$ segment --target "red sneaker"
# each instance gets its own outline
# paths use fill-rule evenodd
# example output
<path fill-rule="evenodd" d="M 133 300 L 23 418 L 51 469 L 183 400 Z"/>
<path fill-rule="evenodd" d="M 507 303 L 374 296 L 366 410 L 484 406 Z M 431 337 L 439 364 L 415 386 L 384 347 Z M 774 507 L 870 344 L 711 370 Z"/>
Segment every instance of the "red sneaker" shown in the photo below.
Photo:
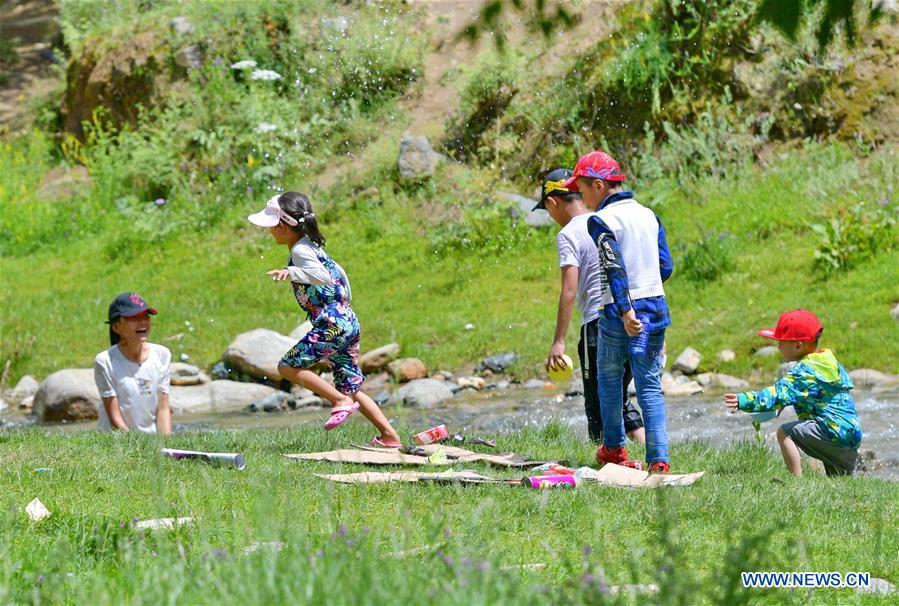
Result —
<path fill-rule="evenodd" d="M 597 463 L 601 466 L 608 463 L 611 463 L 639 470 L 642 470 L 642 463 L 638 460 L 629 460 L 627 456 L 626 449 L 622 447 L 615 449 L 608 449 L 605 445 L 601 445 L 596 454 Z"/>
<path fill-rule="evenodd" d="M 666 474 L 670 472 L 670 466 L 668 462 L 661 461 L 653 463 L 649 466 L 648 473 L 653 474 L 657 473 L 660 474 Z"/>

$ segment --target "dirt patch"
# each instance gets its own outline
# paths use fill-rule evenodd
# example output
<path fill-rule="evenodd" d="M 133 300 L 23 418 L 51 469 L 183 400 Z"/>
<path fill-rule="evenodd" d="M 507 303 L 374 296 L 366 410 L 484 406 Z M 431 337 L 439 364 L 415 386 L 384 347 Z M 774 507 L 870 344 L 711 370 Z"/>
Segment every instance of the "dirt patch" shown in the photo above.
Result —
<path fill-rule="evenodd" d="M 398 106 L 406 112 L 408 117 L 403 124 L 385 130 L 381 137 L 395 137 L 397 151 L 402 130 L 407 127 L 413 134 L 427 136 L 434 145 L 444 137 L 448 123 L 458 111 L 460 103 L 459 78 L 463 69 L 471 65 L 482 52 L 492 47 L 493 41 L 488 38 L 471 45 L 464 41 L 457 41 L 458 35 L 477 15 L 483 3 L 473 0 L 427 0 L 412 5 L 421 9 L 421 20 L 412 35 L 428 37 L 428 47 L 423 60 L 423 73 L 417 85 L 399 100 Z M 540 72 L 593 45 L 600 36 L 607 35 L 615 26 L 615 13 L 626 0 L 588 0 L 577 5 L 583 18 L 572 30 L 556 35 L 563 39 L 546 45 L 545 50 L 537 59 L 535 66 Z M 531 43 L 544 44 L 541 33 L 530 32 L 521 16 L 508 6 L 504 18 L 508 27 L 507 36 L 511 49 Z M 338 164 L 332 164 L 316 179 L 316 187 L 323 191 L 333 186 L 346 169 Z M 357 154 L 363 158 L 367 150 L 375 146 L 360 148 Z"/>
<path fill-rule="evenodd" d="M 54 50 L 51 42 L 59 34 L 58 10 L 52 1 L 46 0 L 28 0 L 21 2 L 6 0 L 0 4 L 0 39 L 13 42 L 13 52 L 6 63 L 0 58 L 0 135 L 23 131 L 31 125 L 32 116 L 28 106 L 29 101 L 50 94 L 60 83 L 60 58 Z"/>

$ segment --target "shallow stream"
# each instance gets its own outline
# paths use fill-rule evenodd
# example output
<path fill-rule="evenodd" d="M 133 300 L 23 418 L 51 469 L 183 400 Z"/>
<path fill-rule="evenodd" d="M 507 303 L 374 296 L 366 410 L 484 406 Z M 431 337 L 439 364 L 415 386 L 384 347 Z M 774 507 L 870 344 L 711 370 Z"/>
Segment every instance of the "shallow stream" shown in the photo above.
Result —
<path fill-rule="evenodd" d="M 407 426 L 424 428 L 443 423 L 452 431 L 474 436 L 514 431 L 525 427 L 542 427 L 552 419 L 557 419 L 586 439 L 586 426 L 582 397 L 567 397 L 561 392 L 538 389 L 510 389 L 461 394 L 437 408 L 427 410 L 384 408 L 390 418 L 402 420 Z M 720 396 L 701 395 L 689 397 L 666 397 L 669 436 L 672 443 L 697 440 L 720 446 L 754 438 L 755 433 L 748 416 L 742 413 L 728 414 Z M 860 414 L 864 435 L 861 450 L 873 450 L 876 455 L 875 475 L 899 480 L 899 393 L 854 390 L 853 394 Z M 176 431 L 261 428 L 281 428 L 309 422 L 322 422 L 326 417 L 326 410 L 316 408 L 289 412 L 261 413 L 243 412 L 189 415 L 179 415 L 174 418 Z M 779 419 L 762 425 L 762 432 L 767 442 L 776 450 L 775 432 L 780 423 L 797 419 L 791 408 L 787 408 Z M 75 423 L 47 428 L 62 431 L 93 428 L 94 423 Z M 4 420 L 22 423 L 23 417 L 4 414 Z"/>

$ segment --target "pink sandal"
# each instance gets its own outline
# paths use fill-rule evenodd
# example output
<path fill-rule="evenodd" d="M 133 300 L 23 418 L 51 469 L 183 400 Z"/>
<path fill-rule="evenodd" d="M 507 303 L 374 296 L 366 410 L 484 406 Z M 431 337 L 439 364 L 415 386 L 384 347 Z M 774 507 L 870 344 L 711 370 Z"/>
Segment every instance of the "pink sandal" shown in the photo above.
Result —
<path fill-rule="evenodd" d="M 355 402 L 349 406 L 343 406 L 332 408 L 329 419 L 325 422 L 324 427 L 326 431 L 332 430 L 346 421 L 349 416 L 354 412 L 359 409 L 359 402 Z"/>
<path fill-rule="evenodd" d="M 385 441 L 379 437 L 375 437 L 369 444 L 370 447 L 390 449 L 400 449 L 404 446 L 400 441 L 395 442 Z"/>

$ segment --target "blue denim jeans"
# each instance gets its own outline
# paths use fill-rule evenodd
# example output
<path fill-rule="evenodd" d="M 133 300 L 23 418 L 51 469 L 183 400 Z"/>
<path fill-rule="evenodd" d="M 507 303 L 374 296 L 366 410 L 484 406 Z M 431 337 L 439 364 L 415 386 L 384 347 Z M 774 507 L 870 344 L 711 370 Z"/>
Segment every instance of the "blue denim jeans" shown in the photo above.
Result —
<path fill-rule="evenodd" d="M 632 356 L 628 349 L 628 336 L 620 319 L 601 317 L 599 355 L 597 363 L 598 390 L 604 431 L 603 442 L 610 449 L 623 447 L 626 442 L 621 403 L 623 398 L 622 383 L 625 362 L 629 360 L 634 377 L 639 405 L 642 411 L 646 435 L 647 462 L 651 464 L 659 461 L 669 462 L 665 404 L 661 389 L 662 353 L 665 333 L 664 329 L 650 333 L 647 355 Z"/>

